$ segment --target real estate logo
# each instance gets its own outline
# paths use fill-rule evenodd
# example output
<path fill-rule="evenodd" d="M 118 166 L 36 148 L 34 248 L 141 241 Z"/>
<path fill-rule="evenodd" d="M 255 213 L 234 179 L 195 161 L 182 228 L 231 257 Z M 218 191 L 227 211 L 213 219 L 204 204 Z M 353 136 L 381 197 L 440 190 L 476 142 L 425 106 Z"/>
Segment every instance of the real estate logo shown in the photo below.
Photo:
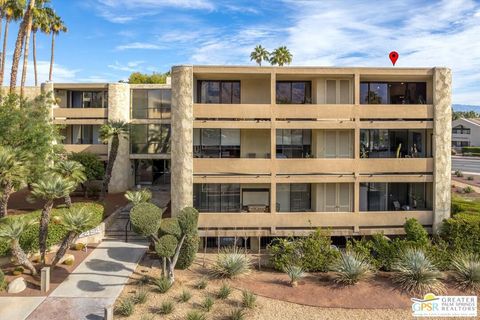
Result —
<path fill-rule="evenodd" d="M 423 299 L 411 298 L 412 302 L 412 316 L 417 317 L 477 317 L 477 296 L 436 296 L 431 293 L 427 293 Z"/>

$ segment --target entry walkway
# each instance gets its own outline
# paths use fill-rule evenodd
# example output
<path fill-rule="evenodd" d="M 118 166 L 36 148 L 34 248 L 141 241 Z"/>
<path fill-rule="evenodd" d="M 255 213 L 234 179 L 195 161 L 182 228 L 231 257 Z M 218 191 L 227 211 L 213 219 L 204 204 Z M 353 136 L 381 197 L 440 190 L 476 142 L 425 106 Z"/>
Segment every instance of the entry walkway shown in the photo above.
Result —
<path fill-rule="evenodd" d="M 98 320 L 103 319 L 105 306 L 113 304 L 122 291 L 123 287 L 130 277 L 147 248 L 147 242 L 127 243 L 119 241 L 103 241 L 68 277 L 65 281 L 61 284 L 46 298 L 40 304 L 26 319 L 31 320 L 59 319 L 66 320 Z M 22 320 L 26 318 L 23 314 L 18 317 L 7 318 L 11 320 L 17 319 Z M 12 305 L 15 310 L 18 306 Z"/>

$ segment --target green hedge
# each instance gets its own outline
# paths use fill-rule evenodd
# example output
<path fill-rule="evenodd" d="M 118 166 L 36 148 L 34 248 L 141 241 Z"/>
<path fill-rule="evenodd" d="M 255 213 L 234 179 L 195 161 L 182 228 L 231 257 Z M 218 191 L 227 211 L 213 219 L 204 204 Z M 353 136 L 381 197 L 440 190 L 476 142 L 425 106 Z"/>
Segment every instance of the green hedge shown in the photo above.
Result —
<path fill-rule="evenodd" d="M 130 219 L 132 226 L 134 232 L 145 237 L 149 237 L 157 234 L 162 220 L 163 210 L 151 203 L 140 203 L 132 208 L 130 212 Z"/>
<path fill-rule="evenodd" d="M 480 147 L 462 147 L 462 153 L 480 153 Z"/>
<path fill-rule="evenodd" d="M 196 254 L 199 249 L 200 238 L 197 233 L 191 235 L 187 235 L 182 246 L 176 266 L 177 269 L 186 269 L 191 266 L 195 258 Z"/>
<path fill-rule="evenodd" d="M 20 246 L 28 253 L 30 253 L 39 250 L 38 238 L 39 234 L 39 224 L 34 224 L 25 230 L 25 231 L 20 238 Z M 68 231 L 61 225 L 50 222 L 49 226 L 47 242 L 48 247 L 58 244 L 62 241 Z M 80 202 L 71 204 L 73 208 L 80 207 L 78 208 L 84 207 L 88 210 L 94 213 L 97 223 L 100 224 L 103 219 L 104 213 L 104 209 L 101 204 L 89 202 L 84 203 Z M 0 240 L 0 256 L 5 256 L 10 254 L 10 245 L 8 241 L 4 240 Z M 69 209 L 65 208 L 56 208 L 52 210 L 51 217 L 52 218 L 56 216 L 61 216 Z M 38 210 L 21 216 L 28 216 L 39 221 L 40 220 L 41 210 Z M 12 216 L 8 216 L 2 219 L 14 219 L 20 215 L 14 215 Z"/>
<path fill-rule="evenodd" d="M 475 253 L 480 254 L 480 214 L 467 212 L 458 213 L 452 218 L 444 220 L 440 234 L 442 239 L 445 241 L 452 252 Z"/>
<path fill-rule="evenodd" d="M 458 213 L 465 213 L 480 214 L 480 201 L 478 200 L 474 200 L 466 199 L 459 197 L 453 197 L 452 200 L 451 207 L 451 211 L 452 215 L 456 215 Z"/>

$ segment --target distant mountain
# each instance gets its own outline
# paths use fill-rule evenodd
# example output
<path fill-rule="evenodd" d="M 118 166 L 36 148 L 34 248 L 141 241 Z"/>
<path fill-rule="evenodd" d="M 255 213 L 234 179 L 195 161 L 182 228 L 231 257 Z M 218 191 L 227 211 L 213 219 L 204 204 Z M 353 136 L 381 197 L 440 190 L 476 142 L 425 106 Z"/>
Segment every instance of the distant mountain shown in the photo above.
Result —
<path fill-rule="evenodd" d="M 454 104 L 452 106 L 453 111 L 460 111 L 465 112 L 470 111 L 474 111 L 478 113 L 480 113 L 480 106 L 472 105 Z"/>

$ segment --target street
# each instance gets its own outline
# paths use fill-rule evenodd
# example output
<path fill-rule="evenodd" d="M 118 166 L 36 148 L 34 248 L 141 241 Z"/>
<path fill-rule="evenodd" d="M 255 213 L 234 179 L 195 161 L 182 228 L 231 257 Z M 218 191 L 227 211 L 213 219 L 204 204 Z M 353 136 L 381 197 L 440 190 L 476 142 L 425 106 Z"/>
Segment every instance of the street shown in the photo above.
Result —
<path fill-rule="evenodd" d="M 459 170 L 463 172 L 464 173 L 472 173 L 479 174 L 480 176 L 480 158 L 460 157 L 456 156 L 452 156 L 452 171 L 456 171 Z"/>

